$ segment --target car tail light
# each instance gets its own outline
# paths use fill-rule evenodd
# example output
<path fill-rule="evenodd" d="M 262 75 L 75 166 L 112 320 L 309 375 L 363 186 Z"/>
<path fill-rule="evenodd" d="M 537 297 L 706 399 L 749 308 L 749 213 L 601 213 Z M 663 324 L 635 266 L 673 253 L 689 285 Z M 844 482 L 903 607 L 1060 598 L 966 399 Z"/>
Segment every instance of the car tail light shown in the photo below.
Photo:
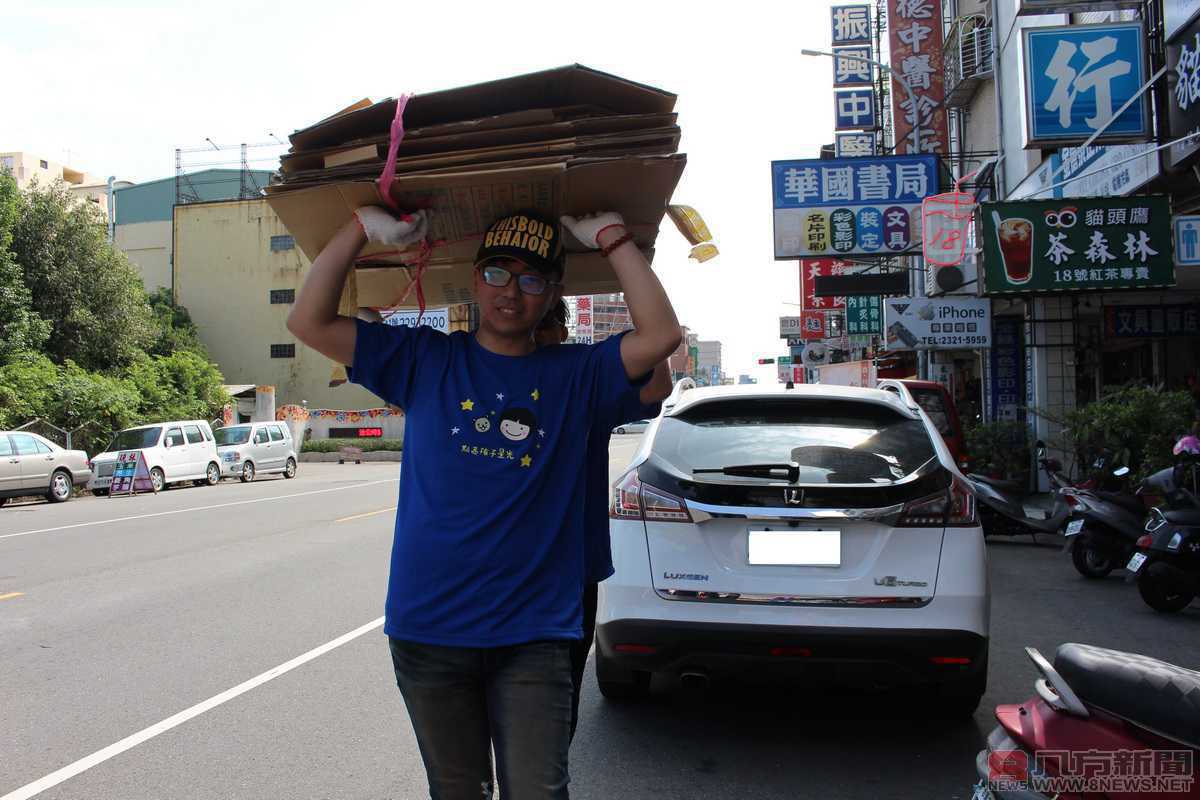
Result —
<path fill-rule="evenodd" d="M 1145 534 L 1138 538 L 1136 542 L 1136 546 L 1140 548 L 1147 548 L 1151 547 L 1152 542 L 1152 538 L 1149 534 Z"/>
<path fill-rule="evenodd" d="M 938 665 L 968 665 L 971 663 L 971 659 L 966 657 L 959 657 L 939 656 L 930 658 L 931 663 Z"/>
<path fill-rule="evenodd" d="M 657 647 L 648 645 L 636 644 L 618 644 L 613 647 L 616 652 L 644 655 L 650 655 L 657 652 Z"/>
<path fill-rule="evenodd" d="M 774 657 L 811 657 L 812 653 L 810 648 L 790 646 L 772 647 L 769 654 Z"/>
<path fill-rule="evenodd" d="M 636 471 L 629 471 L 613 488 L 613 493 L 609 517 L 617 519 L 641 519 L 645 521 L 666 522 L 693 522 L 691 515 L 682 499 L 656 487 L 641 482 L 638 478 Z"/>
<path fill-rule="evenodd" d="M 972 527 L 976 525 L 976 518 L 974 497 L 962 482 L 955 477 L 946 491 L 907 503 L 896 525 L 898 527 Z"/>

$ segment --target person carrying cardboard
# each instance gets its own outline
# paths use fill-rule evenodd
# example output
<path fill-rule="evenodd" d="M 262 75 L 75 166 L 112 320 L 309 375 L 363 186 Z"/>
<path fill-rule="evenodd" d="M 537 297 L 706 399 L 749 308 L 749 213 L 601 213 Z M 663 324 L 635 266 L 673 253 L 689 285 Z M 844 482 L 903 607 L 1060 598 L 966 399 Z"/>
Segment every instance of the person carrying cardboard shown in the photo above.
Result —
<path fill-rule="evenodd" d="M 586 463 L 585 540 L 585 580 L 583 600 L 583 637 L 572 645 L 571 652 L 573 693 L 572 697 L 571 734 L 572 742 L 578 725 L 580 696 L 587 658 L 594 640 L 598 600 L 598 584 L 614 574 L 609 525 L 608 506 L 611 496 L 608 478 L 609 456 L 609 442 L 613 429 L 621 424 L 658 416 L 664 400 L 669 397 L 673 386 L 668 361 L 656 365 L 649 381 L 638 389 L 626 393 L 616 405 L 601 407 L 589 433 Z M 544 318 L 535 335 L 538 345 L 544 347 L 563 343 L 568 337 L 566 304 L 560 300 Z"/>
<path fill-rule="evenodd" d="M 336 234 L 313 263 L 288 320 L 288 328 L 300 341 L 350 368 L 349 378 L 406 410 L 405 442 L 385 617 L 394 670 L 425 765 L 432 799 L 453 800 L 493 796 L 491 750 L 501 791 L 508 800 L 567 799 L 572 690 L 571 643 L 581 638 L 587 450 L 589 432 L 601 408 L 619 402 L 679 345 L 681 329 L 668 297 L 617 213 L 561 219 L 576 240 L 607 256 L 623 290 L 636 329 L 592 346 L 535 347 L 534 330 L 561 293 L 563 258 L 559 226 L 531 212 L 511 214 L 491 223 L 475 262 L 474 288 L 481 315 L 478 332 L 445 335 L 427 328 L 394 327 L 338 316 L 337 307 L 348 270 L 365 242 L 407 246 L 423 239 L 428 222 L 422 213 L 397 219 L 377 207 L 364 207 Z"/>

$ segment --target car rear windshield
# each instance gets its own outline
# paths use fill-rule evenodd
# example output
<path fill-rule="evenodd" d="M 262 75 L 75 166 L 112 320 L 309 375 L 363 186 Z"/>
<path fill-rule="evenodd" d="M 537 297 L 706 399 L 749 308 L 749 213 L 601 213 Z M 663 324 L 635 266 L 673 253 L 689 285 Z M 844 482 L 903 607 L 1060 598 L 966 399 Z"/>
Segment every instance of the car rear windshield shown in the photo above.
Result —
<path fill-rule="evenodd" d="M 215 432 L 215 438 L 217 446 L 236 445 L 246 444 L 249 440 L 251 430 L 251 426 L 238 426 L 234 427 L 219 428 Z"/>
<path fill-rule="evenodd" d="M 698 469 L 721 469 L 733 466 L 797 463 L 800 484 L 837 484 L 890 483 L 908 476 L 936 455 L 923 424 L 877 404 L 855 401 L 816 399 L 766 399 L 741 398 L 703 403 L 662 420 L 652 451 L 686 474 Z M 723 482 L 762 482 L 761 478 L 724 476 L 719 473 L 702 477 Z"/>
<path fill-rule="evenodd" d="M 930 418 L 938 432 L 944 436 L 954 436 L 950 425 L 949 416 L 941 392 L 931 389 L 914 388 L 909 390 L 913 397 Z"/>
<path fill-rule="evenodd" d="M 157 444 L 161 433 L 161 427 L 150 427 L 120 431 L 106 450 L 110 452 L 125 450 L 135 450 L 153 447 Z"/>

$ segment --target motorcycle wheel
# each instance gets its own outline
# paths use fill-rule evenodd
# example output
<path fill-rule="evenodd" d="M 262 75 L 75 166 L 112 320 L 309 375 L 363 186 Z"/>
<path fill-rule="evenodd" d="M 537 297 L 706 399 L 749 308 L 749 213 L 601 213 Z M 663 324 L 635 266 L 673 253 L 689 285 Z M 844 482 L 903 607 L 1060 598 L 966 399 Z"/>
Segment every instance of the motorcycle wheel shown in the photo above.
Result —
<path fill-rule="evenodd" d="M 1147 605 L 1158 612 L 1171 613 L 1179 612 L 1192 602 L 1194 595 L 1184 592 L 1175 592 L 1170 589 L 1167 582 L 1160 577 L 1156 577 L 1151 569 L 1139 577 L 1137 584 L 1140 595 Z"/>
<path fill-rule="evenodd" d="M 1078 572 L 1085 577 L 1095 579 L 1107 577 L 1117 566 L 1115 560 L 1092 542 L 1089 536 L 1080 536 L 1076 540 L 1072 549 L 1072 562 Z"/>

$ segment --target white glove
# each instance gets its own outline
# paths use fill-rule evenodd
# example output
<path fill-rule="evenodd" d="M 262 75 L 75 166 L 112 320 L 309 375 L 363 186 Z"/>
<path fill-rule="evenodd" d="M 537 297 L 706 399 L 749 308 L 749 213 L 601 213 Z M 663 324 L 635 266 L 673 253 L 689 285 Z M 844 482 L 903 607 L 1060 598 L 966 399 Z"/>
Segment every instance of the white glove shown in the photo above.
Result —
<path fill-rule="evenodd" d="M 428 231 L 428 212 L 424 210 L 417 211 L 398 219 L 392 213 L 378 206 L 363 206 L 355 211 L 355 215 L 369 242 L 397 246 L 405 246 L 417 243 L 424 239 Z"/>
<path fill-rule="evenodd" d="M 571 216 L 564 216 L 560 218 L 562 223 L 572 234 L 576 239 L 589 248 L 600 250 L 601 246 L 597 240 L 598 235 L 606 228 L 613 226 L 620 226 L 624 228 L 625 224 L 621 215 L 615 212 L 600 212 L 577 219 Z"/>

